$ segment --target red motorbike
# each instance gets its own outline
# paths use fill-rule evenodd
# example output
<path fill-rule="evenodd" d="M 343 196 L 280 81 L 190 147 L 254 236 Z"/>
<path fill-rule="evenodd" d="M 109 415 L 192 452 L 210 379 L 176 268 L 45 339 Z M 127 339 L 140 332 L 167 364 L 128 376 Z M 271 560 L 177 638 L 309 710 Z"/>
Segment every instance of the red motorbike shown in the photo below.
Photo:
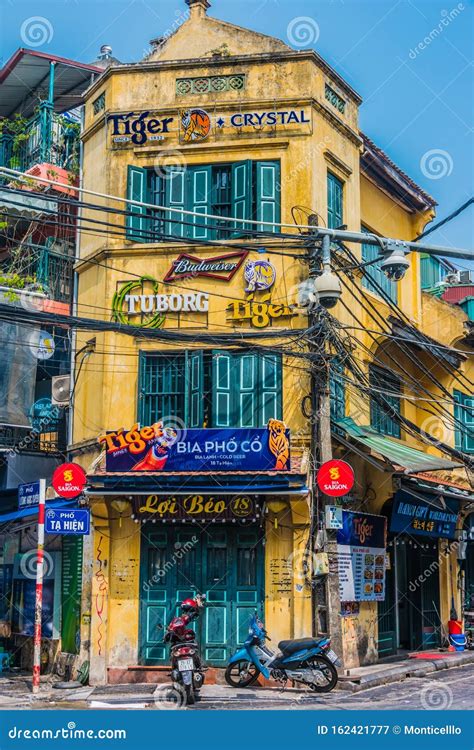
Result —
<path fill-rule="evenodd" d="M 206 596 L 197 593 L 194 598 L 184 600 L 180 606 L 181 614 L 173 618 L 167 628 L 164 641 L 170 645 L 171 675 L 174 687 L 185 695 L 186 704 L 191 705 L 200 699 L 200 690 L 204 682 L 204 672 L 206 668 L 202 664 L 195 632 L 189 626 L 192 622 L 197 620 L 204 607 Z"/>

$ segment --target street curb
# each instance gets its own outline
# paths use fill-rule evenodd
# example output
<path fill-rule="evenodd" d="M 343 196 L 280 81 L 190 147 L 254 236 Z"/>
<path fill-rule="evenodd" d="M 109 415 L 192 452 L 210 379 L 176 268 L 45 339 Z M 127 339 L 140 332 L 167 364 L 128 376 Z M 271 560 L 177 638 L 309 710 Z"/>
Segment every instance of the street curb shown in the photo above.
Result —
<path fill-rule="evenodd" d="M 429 674 L 434 672 L 474 663 L 474 652 L 469 654 L 463 653 L 463 655 L 454 655 L 445 659 L 427 660 L 413 660 L 402 665 L 398 665 L 373 675 L 361 675 L 358 679 L 352 680 L 344 680 L 339 682 L 337 688 L 342 691 L 356 692 L 403 680 L 412 677 L 422 678 Z"/>

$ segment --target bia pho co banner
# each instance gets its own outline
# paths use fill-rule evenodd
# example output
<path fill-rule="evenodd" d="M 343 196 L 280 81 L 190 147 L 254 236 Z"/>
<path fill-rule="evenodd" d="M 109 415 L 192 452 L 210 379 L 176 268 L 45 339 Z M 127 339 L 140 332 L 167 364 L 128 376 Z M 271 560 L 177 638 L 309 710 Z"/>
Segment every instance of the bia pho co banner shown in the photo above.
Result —
<path fill-rule="evenodd" d="M 271 419 L 266 428 L 202 429 L 176 430 L 160 422 L 141 428 L 136 425 L 129 431 L 110 432 L 100 437 L 98 441 L 106 447 L 106 470 L 110 472 L 139 472 L 260 471 L 288 471 L 290 467 L 290 433 L 282 421 Z"/>

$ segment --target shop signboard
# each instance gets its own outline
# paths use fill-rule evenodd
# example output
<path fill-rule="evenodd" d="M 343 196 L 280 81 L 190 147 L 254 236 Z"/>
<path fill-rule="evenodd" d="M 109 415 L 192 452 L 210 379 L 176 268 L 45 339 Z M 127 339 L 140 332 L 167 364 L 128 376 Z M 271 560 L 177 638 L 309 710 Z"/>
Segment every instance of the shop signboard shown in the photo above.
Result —
<path fill-rule="evenodd" d="M 282 318 L 290 318 L 298 314 L 296 304 L 272 303 L 271 299 L 272 289 L 276 281 L 276 269 L 272 263 L 263 259 L 249 260 L 245 263 L 243 276 L 245 299 L 231 302 L 227 308 L 227 320 L 231 322 L 248 323 L 251 327 L 262 328 L 269 326 L 276 320 Z"/>
<path fill-rule="evenodd" d="M 90 531 L 90 511 L 87 509 L 60 509 L 47 509 L 45 516 L 45 533 L 50 534 L 75 535 L 88 535 Z"/>
<path fill-rule="evenodd" d="M 160 422 L 141 428 L 135 425 L 128 431 L 109 432 L 99 438 L 99 442 L 105 445 L 106 457 L 106 471 L 111 472 L 191 472 L 278 471 L 288 471 L 290 467 L 290 432 L 282 421 L 271 419 L 266 428 L 206 429 L 191 429 L 180 432 L 170 427 L 166 427 Z"/>
<path fill-rule="evenodd" d="M 40 495 L 40 481 L 23 484 L 18 484 L 18 506 L 19 510 L 29 507 L 38 506 Z"/>
<path fill-rule="evenodd" d="M 228 496 L 191 494 L 187 496 L 170 496 L 152 494 L 146 497 L 138 498 L 134 503 L 134 516 L 147 517 L 154 520 L 175 521 L 234 522 L 238 521 L 247 522 L 254 522 L 259 519 L 261 512 L 258 502 L 252 497 L 245 495 L 237 495 Z"/>
<path fill-rule="evenodd" d="M 339 497 L 345 495 L 350 492 L 354 484 L 354 472 L 351 466 L 346 462 L 341 460 L 333 459 L 322 464 L 317 473 L 317 483 L 320 490 L 326 495 L 333 497 Z"/>
<path fill-rule="evenodd" d="M 159 328 L 164 325 L 167 314 L 190 315 L 194 313 L 209 313 L 209 294 L 204 292 L 176 292 L 164 294 L 160 293 L 160 285 L 157 280 L 150 276 L 143 276 L 138 279 L 121 283 L 113 297 L 112 304 L 112 316 L 114 321 L 129 325 L 135 325 L 145 328 Z"/>
<path fill-rule="evenodd" d="M 386 545 L 386 517 L 343 510 L 342 516 L 343 528 L 337 531 L 337 545 L 338 567 L 340 598 L 341 602 L 380 601 L 385 600 L 385 567 Z"/>
<path fill-rule="evenodd" d="M 57 467 L 53 474 L 52 481 L 52 485 L 59 496 L 69 500 L 79 496 L 84 490 L 86 483 L 86 475 L 83 468 L 79 464 L 73 463 L 65 463 Z"/>
<path fill-rule="evenodd" d="M 163 279 L 164 283 L 168 283 L 186 278 L 203 277 L 226 281 L 231 279 L 242 264 L 249 251 L 238 251 L 210 258 L 199 258 L 185 253 L 181 254 L 172 263 L 171 267 Z"/>
<path fill-rule="evenodd" d="M 390 526 L 390 532 L 405 533 L 433 538 L 439 538 L 454 539 L 458 517 L 457 501 L 444 500 L 446 508 L 442 509 L 416 499 L 408 493 L 398 492 L 394 498 Z"/>

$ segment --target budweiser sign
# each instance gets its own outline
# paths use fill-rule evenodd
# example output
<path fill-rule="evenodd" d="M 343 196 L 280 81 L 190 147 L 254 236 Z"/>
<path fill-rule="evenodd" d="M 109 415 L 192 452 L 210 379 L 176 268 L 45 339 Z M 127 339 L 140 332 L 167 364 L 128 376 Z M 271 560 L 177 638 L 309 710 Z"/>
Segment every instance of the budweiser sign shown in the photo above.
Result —
<path fill-rule="evenodd" d="M 202 259 L 186 254 L 182 254 L 172 262 L 172 266 L 164 278 L 164 282 L 168 283 L 183 278 L 202 276 L 229 281 L 233 276 L 242 264 L 248 253 L 247 251 L 240 251 L 210 258 Z"/>

